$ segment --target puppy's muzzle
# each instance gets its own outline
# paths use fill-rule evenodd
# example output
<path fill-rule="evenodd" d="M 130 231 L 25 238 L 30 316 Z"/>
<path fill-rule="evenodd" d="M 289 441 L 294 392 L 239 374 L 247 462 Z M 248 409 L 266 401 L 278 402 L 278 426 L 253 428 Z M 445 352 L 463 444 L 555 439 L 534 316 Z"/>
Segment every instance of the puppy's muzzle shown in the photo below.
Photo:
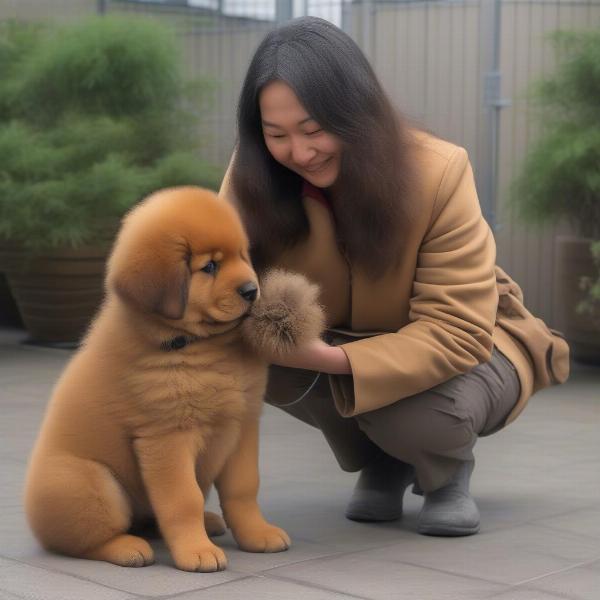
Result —
<path fill-rule="evenodd" d="M 238 292 L 243 299 L 251 303 L 255 301 L 258 295 L 258 288 L 256 284 L 252 282 L 247 282 L 237 289 Z"/>

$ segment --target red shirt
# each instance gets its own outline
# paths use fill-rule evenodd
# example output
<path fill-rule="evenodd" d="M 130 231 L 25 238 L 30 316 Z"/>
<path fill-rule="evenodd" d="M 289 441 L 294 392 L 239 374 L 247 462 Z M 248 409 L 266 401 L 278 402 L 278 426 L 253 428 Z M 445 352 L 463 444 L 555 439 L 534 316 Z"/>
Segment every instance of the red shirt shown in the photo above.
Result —
<path fill-rule="evenodd" d="M 304 179 L 303 184 L 302 193 L 302 197 L 310 197 L 318 201 L 327 207 L 331 211 L 333 212 L 332 206 L 330 201 L 323 191 L 322 189 L 318 188 L 310 183 Z"/>

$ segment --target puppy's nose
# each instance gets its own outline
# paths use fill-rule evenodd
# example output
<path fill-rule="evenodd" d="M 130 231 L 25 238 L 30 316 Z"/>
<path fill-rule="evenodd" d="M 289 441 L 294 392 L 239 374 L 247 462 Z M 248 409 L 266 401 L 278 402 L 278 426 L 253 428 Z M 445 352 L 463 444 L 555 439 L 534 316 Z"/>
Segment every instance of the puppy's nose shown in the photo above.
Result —
<path fill-rule="evenodd" d="M 249 302 L 253 302 L 256 300 L 258 293 L 258 288 L 256 284 L 252 282 L 248 282 L 238 288 L 238 292 L 245 300 Z"/>

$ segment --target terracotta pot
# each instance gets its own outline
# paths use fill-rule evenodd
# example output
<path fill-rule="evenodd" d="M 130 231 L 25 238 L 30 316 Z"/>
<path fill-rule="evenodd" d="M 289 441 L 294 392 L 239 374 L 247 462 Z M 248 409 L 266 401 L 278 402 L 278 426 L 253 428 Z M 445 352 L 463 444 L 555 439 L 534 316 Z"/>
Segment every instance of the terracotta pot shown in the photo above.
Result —
<path fill-rule="evenodd" d="M 576 308 L 585 296 L 585 292 L 580 289 L 580 279 L 585 276 L 594 276 L 595 268 L 590 250 L 590 244 L 593 240 L 568 236 L 559 236 L 556 241 L 557 247 L 555 282 L 555 304 L 558 310 L 559 326 L 569 343 L 574 360 L 585 363 L 600 364 L 600 328 L 595 320 L 591 316 L 577 313 Z"/>
<path fill-rule="evenodd" d="M 58 249 L 45 252 L 44 255 L 32 255 L 17 249 L 2 248 L 0 252 L 0 269 L 6 274 L 7 280 L 26 328 L 33 340 L 48 343 L 78 342 L 81 338 L 99 307 L 103 297 L 103 281 L 106 261 L 110 248 L 109 244 L 71 249 Z"/>

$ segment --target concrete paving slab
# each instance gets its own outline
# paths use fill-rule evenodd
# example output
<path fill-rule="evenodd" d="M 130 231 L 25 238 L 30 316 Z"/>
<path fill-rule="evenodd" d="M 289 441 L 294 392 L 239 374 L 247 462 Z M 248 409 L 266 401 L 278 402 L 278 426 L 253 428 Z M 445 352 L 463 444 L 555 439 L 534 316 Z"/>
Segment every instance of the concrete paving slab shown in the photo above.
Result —
<path fill-rule="evenodd" d="M 589 569 L 584 566 L 557 573 L 553 575 L 549 575 L 529 584 L 532 589 L 550 592 L 574 600 L 597 600 L 600 595 L 600 570 Z"/>
<path fill-rule="evenodd" d="M 475 450 L 477 462 L 471 488 L 483 514 L 481 534 L 469 538 L 451 539 L 421 537 L 416 530 L 422 498 L 406 493 L 403 519 L 393 523 L 354 523 L 342 516 L 357 475 L 341 472 L 320 432 L 269 406 L 263 412 L 261 439 L 261 506 L 268 519 L 290 532 L 294 543 L 288 552 L 266 555 L 245 553 L 238 550 L 230 534 L 214 540 L 228 552 L 229 570 L 214 574 L 191 574 L 176 570 L 162 540 L 151 540 L 158 561 L 140 570 L 52 555 L 42 550 L 30 532 L 23 513 L 21 495 L 27 463 L 52 387 L 72 353 L 23 344 L 24 332 L 0 329 L 0 600 L 33 599 L 176 598 L 311 600 L 350 598 L 398 600 L 460 600 L 494 598 L 502 600 L 598 600 L 600 560 L 600 369 L 576 367 L 569 383 L 536 395 L 518 421 L 499 434 L 480 440 Z M 218 509 L 217 497 L 209 498 L 208 508 Z"/>
<path fill-rule="evenodd" d="M 501 594 L 491 596 L 489 600 L 568 600 L 572 600 L 567 597 L 538 590 L 534 590 L 526 588 L 520 588 L 518 589 L 513 589 L 504 593 L 499 593 Z"/>
<path fill-rule="evenodd" d="M 505 587 L 481 579 L 458 576 L 454 574 L 422 567 L 415 563 L 396 561 L 392 558 L 386 560 L 388 549 L 381 549 L 376 552 L 370 551 L 354 553 L 318 561 L 309 561 L 302 564 L 271 570 L 268 575 L 284 576 L 288 579 L 318 585 L 330 590 L 337 590 L 373 600 L 415 600 L 454 600 L 460 598 L 464 600 L 482 598 Z"/>
<path fill-rule="evenodd" d="M 131 598 L 131 594 L 111 587 L 105 584 L 99 584 L 58 572 L 35 567 L 16 561 L 0 558 L 1 587 L 3 591 L 30 600 L 79 600 L 92 598 L 96 600 L 126 600 Z"/>
<path fill-rule="evenodd" d="M 336 591 L 321 589 L 315 586 L 309 586 L 286 580 L 279 580 L 264 576 L 252 576 L 245 579 L 219 586 L 212 587 L 206 590 L 178 596 L 176 600 L 247 600 L 251 599 L 270 600 L 365 600 L 360 596 L 344 594 Z"/>
<path fill-rule="evenodd" d="M 600 508 L 593 507 L 575 511 L 572 511 L 562 515 L 556 515 L 551 518 L 535 520 L 536 525 L 562 531 L 566 531 L 591 538 L 597 541 L 600 539 Z"/>
<path fill-rule="evenodd" d="M 409 541 L 369 552 L 370 559 L 415 564 L 459 575 L 479 578 L 504 584 L 516 585 L 548 573 L 553 573 L 600 557 L 598 541 L 572 533 L 555 531 L 528 524 L 517 527 L 489 532 L 462 538 L 438 538 L 418 536 Z"/>

